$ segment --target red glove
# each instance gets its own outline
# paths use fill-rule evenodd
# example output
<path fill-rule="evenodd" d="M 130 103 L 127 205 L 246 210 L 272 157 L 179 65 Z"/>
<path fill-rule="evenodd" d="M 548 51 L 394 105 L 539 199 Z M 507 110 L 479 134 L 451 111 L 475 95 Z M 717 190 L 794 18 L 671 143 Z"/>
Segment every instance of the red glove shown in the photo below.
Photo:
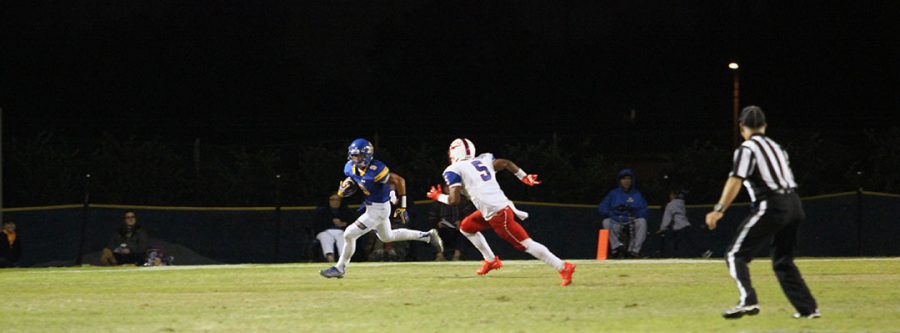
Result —
<path fill-rule="evenodd" d="M 539 175 L 535 174 L 528 174 L 520 179 L 522 182 L 529 186 L 534 186 L 541 183 L 541 181 L 537 179 Z"/>
<path fill-rule="evenodd" d="M 430 199 L 437 201 L 439 196 L 443 194 L 442 187 L 439 183 L 438 185 L 434 186 L 433 185 L 427 193 L 426 196 Z"/>

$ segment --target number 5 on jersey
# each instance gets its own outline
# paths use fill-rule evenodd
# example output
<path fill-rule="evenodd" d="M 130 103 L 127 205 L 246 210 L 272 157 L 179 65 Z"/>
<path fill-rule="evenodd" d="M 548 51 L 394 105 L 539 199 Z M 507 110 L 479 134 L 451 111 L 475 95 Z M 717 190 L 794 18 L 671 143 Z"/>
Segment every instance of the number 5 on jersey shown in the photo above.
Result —
<path fill-rule="evenodd" d="M 475 169 L 477 170 L 481 173 L 480 175 L 483 181 L 487 181 L 491 180 L 491 175 L 490 171 L 487 167 L 482 164 L 482 161 L 478 160 L 474 160 L 471 162 Z"/>

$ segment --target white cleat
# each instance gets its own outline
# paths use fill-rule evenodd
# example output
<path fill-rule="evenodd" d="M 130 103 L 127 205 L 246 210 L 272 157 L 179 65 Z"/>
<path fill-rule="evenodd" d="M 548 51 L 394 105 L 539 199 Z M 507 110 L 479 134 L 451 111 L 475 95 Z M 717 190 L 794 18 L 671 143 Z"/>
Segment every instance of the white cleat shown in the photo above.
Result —
<path fill-rule="evenodd" d="M 737 319 L 742 317 L 745 315 L 751 316 L 756 315 L 761 311 L 759 305 L 750 305 L 748 306 L 737 306 L 731 309 L 724 311 L 722 315 L 725 319 Z"/>
<path fill-rule="evenodd" d="M 444 249 L 443 243 L 438 233 L 437 229 L 432 229 L 429 231 L 430 239 L 429 244 L 433 246 L 436 249 L 437 253 L 443 253 Z"/>
<path fill-rule="evenodd" d="M 802 314 L 798 312 L 794 314 L 793 315 L 792 317 L 796 319 L 803 319 L 801 318 L 813 319 L 820 318 L 821 314 L 817 308 L 815 311 L 809 314 Z"/>

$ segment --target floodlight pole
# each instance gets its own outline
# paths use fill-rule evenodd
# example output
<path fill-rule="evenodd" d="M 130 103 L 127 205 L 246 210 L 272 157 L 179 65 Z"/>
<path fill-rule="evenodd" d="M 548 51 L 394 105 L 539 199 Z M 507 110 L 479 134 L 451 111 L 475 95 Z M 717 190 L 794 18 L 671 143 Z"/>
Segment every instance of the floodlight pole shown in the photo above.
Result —
<path fill-rule="evenodd" d="M 738 115 L 740 104 L 740 95 L 739 72 L 739 64 L 735 62 L 731 62 L 728 67 L 732 70 L 733 74 L 733 120 L 732 124 L 733 132 L 733 147 L 737 148 L 740 143 L 740 137 L 738 127 Z"/>

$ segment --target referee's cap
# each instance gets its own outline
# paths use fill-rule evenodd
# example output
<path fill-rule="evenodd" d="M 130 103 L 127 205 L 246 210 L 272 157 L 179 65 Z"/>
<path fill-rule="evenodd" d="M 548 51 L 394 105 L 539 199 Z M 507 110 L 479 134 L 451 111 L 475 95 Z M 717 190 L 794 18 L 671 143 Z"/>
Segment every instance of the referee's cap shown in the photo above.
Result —
<path fill-rule="evenodd" d="M 760 107 L 751 105 L 743 108 L 739 119 L 740 124 L 746 127 L 755 129 L 766 125 L 766 119 L 765 115 L 763 111 Z"/>

